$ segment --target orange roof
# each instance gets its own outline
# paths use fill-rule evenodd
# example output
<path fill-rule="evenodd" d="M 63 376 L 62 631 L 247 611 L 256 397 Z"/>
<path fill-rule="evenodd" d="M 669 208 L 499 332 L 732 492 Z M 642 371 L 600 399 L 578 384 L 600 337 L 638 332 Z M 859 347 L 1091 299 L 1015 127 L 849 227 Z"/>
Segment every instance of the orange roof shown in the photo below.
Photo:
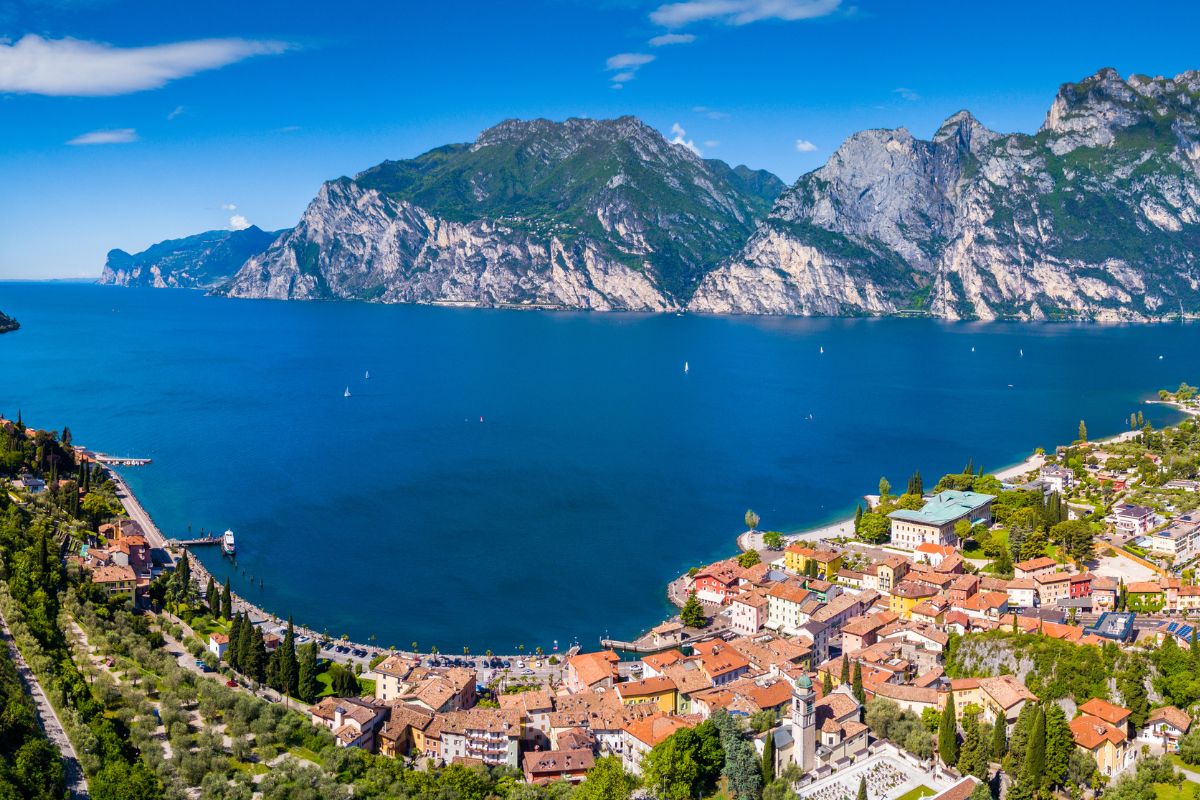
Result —
<path fill-rule="evenodd" d="M 1085 714 L 1072 720 L 1069 724 L 1076 744 L 1088 750 L 1094 750 L 1107 740 L 1115 745 L 1119 745 L 1127 739 L 1122 731 L 1099 718 Z"/>
<path fill-rule="evenodd" d="M 796 603 L 801 603 L 809 596 L 809 592 L 805 589 L 795 584 L 788 582 L 774 584 L 768 593 L 768 595 L 784 601 Z"/>
<path fill-rule="evenodd" d="M 579 681 L 586 686 L 592 686 L 605 680 L 615 677 L 616 665 L 619 661 L 619 657 L 612 651 L 603 651 L 590 653 L 579 654 L 568 659 L 569 666 L 574 670 Z"/>
<path fill-rule="evenodd" d="M 622 698 L 639 697 L 646 697 L 675 691 L 676 685 L 670 678 L 663 676 L 658 676 L 638 681 L 623 682 L 615 685 L 615 689 Z"/>
<path fill-rule="evenodd" d="M 699 645 L 696 649 L 704 672 L 712 679 L 725 674 L 749 667 L 750 663 L 745 657 L 734 648 L 723 642 L 713 642 Z"/>
<path fill-rule="evenodd" d="M 653 747 L 668 738 L 677 731 L 681 729 L 694 727 L 699 722 L 694 718 L 660 715 L 654 715 L 627 722 L 623 726 L 623 730 L 647 745 Z"/>
<path fill-rule="evenodd" d="M 1092 698 L 1079 706 L 1079 711 L 1083 714 L 1094 716 L 1112 725 L 1121 725 L 1130 715 L 1132 711 L 1098 698 Z"/>
<path fill-rule="evenodd" d="M 1157 594 L 1162 592 L 1162 588 L 1158 582 L 1148 581 L 1134 582 L 1127 585 L 1126 589 L 1128 594 L 1139 594 L 1143 593 L 1150 594 Z"/>
<path fill-rule="evenodd" d="M 643 662 L 657 671 L 661 671 L 666 666 L 683 659 L 684 655 L 679 650 L 671 649 L 659 653 L 648 655 L 642 658 Z"/>
<path fill-rule="evenodd" d="M 929 542 L 923 542 L 915 548 L 919 552 L 934 554 L 939 554 L 947 556 L 955 552 L 954 546 L 946 545 L 940 545 Z"/>

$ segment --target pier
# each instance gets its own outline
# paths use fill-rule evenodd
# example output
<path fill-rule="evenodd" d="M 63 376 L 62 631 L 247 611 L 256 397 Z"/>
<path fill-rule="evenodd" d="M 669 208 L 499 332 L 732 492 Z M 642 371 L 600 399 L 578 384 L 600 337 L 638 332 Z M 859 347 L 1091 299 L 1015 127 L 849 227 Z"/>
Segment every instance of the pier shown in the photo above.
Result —
<path fill-rule="evenodd" d="M 216 536 L 196 538 L 183 540 L 177 539 L 170 539 L 166 541 L 166 547 L 182 547 L 199 546 L 220 544 L 222 541 L 222 537 Z"/>
<path fill-rule="evenodd" d="M 108 465 L 131 466 L 143 466 L 151 464 L 153 459 L 147 458 L 114 456 L 100 453 L 95 453 L 94 458 L 100 463 Z"/>

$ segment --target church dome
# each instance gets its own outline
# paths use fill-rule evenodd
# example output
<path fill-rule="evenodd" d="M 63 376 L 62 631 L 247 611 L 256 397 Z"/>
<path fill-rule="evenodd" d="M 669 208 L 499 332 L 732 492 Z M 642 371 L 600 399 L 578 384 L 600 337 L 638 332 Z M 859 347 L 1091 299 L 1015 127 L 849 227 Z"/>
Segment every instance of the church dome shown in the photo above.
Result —
<path fill-rule="evenodd" d="M 812 688 L 812 682 L 810 678 L 806 675 L 801 675 L 796 682 L 798 688 L 808 689 Z"/>

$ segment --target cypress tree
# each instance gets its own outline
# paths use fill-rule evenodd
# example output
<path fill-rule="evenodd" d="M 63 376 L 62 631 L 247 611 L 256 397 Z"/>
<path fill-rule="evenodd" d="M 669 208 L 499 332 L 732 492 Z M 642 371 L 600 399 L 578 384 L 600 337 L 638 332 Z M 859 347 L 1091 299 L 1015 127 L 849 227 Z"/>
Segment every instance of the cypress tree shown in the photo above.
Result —
<path fill-rule="evenodd" d="M 214 579 L 210 574 L 206 587 L 205 597 L 210 609 L 210 612 L 215 618 L 220 617 L 220 599 Z"/>
<path fill-rule="evenodd" d="M 971 775 L 982 780 L 987 777 L 988 763 L 987 754 L 978 721 L 974 715 L 964 715 L 963 724 L 965 735 L 960 749 L 957 767 L 960 773 L 964 775 Z"/>
<path fill-rule="evenodd" d="M 250 675 L 250 670 L 254 669 L 254 636 L 255 626 L 251 624 L 247 614 L 243 614 L 239 634 L 239 640 L 238 647 L 241 670 L 244 674 Z"/>
<path fill-rule="evenodd" d="M 1051 787 L 1064 787 L 1067 778 L 1070 756 L 1074 749 L 1073 736 L 1063 711 L 1057 703 L 1050 703 L 1045 712 L 1045 723 L 1046 737 L 1044 782 Z"/>
<path fill-rule="evenodd" d="M 1000 764 L 1007 751 L 1006 722 L 1003 717 L 998 716 L 994 724 L 990 748 L 991 750 L 991 760 Z"/>
<path fill-rule="evenodd" d="M 823 675 L 822 688 L 822 696 L 827 696 L 833 691 L 832 679 L 829 673 L 825 672 Z"/>
<path fill-rule="evenodd" d="M 295 691 L 298 697 L 306 702 L 311 702 L 319 692 L 319 683 L 317 679 L 317 646 L 315 642 L 309 642 L 301 648 L 299 660 L 299 684 Z"/>
<path fill-rule="evenodd" d="M 231 623 L 229 631 L 229 640 L 226 652 L 226 660 L 233 669 L 238 670 L 240 662 L 239 657 L 238 644 L 240 640 L 240 634 L 241 620 L 240 616 L 235 616 Z"/>
<path fill-rule="evenodd" d="M 860 704 L 865 704 L 865 694 L 862 681 L 861 666 L 860 662 L 855 661 L 852 682 L 852 688 L 854 696 Z"/>
<path fill-rule="evenodd" d="M 764 786 L 768 785 L 775 780 L 775 759 L 776 749 L 773 732 L 768 730 L 766 736 L 762 758 L 761 768 Z"/>
<path fill-rule="evenodd" d="M 958 746 L 957 729 L 953 694 L 951 691 L 947 697 L 940 722 L 938 736 L 938 753 L 943 763 L 949 766 L 956 765 L 958 761 Z"/>
<path fill-rule="evenodd" d="M 247 672 L 258 682 L 263 682 L 266 677 L 266 666 L 268 657 L 262 632 L 261 627 L 254 626 L 251 642 L 251 663 Z"/>
<path fill-rule="evenodd" d="M 221 603 L 223 615 L 228 620 L 233 614 L 233 609 L 229 577 L 226 577 L 223 586 L 221 597 Z"/>
<path fill-rule="evenodd" d="M 282 644 L 283 654 L 280 659 L 281 671 L 281 678 L 285 691 L 292 693 L 296 691 L 299 683 L 299 670 L 295 647 L 295 638 L 293 620 L 289 615 L 285 637 Z"/>
<path fill-rule="evenodd" d="M 865 778 L 863 775 L 860 779 L 857 794 L 857 800 L 868 800 L 867 789 Z"/>
<path fill-rule="evenodd" d="M 1023 776 L 1034 787 L 1040 786 L 1045 772 L 1046 756 L 1046 717 L 1044 709 L 1039 705 L 1036 710 L 1025 751 L 1025 758 Z"/>
<path fill-rule="evenodd" d="M 850 673 L 849 660 L 847 656 L 843 654 L 841 658 L 841 662 L 840 685 L 844 685 L 850 682 Z"/>
<path fill-rule="evenodd" d="M 863 515 L 863 510 L 861 504 L 856 506 L 854 522 L 854 528 L 857 533 L 860 526 Z"/>

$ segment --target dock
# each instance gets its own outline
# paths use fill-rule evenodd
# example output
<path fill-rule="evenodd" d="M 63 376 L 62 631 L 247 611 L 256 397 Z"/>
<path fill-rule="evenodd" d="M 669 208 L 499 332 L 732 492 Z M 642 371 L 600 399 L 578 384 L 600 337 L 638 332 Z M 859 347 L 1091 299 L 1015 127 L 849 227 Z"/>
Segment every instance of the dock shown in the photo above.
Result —
<path fill-rule="evenodd" d="M 100 463 L 108 465 L 129 466 L 144 466 L 152 463 L 152 459 L 148 458 L 115 456 L 101 453 L 97 453 L 93 456 Z"/>
<path fill-rule="evenodd" d="M 166 541 L 166 547 L 182 547 L 199 546 L 220 544 L 222 541 L 222 537 L 216 536 L 210 537 L 196 538 L 183 540 L 179 539 L 170 539 Z"/>

